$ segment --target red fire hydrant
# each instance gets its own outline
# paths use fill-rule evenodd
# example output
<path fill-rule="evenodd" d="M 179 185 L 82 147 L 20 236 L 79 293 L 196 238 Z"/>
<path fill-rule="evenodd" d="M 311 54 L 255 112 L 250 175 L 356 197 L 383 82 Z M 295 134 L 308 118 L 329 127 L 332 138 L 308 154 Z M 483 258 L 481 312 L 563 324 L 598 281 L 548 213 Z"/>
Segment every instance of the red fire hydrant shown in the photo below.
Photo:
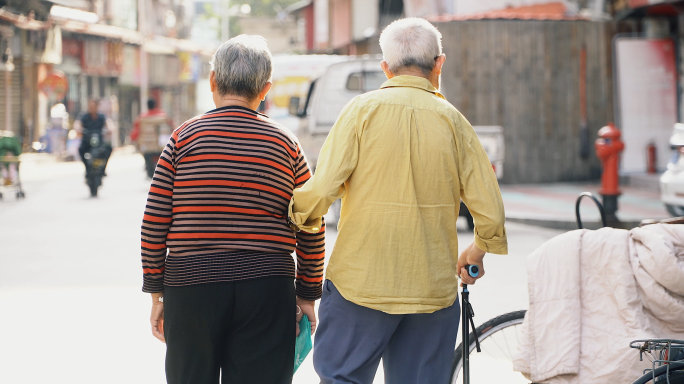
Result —
<path fill-rule="evenodd" d="M 620 196 L 618 166 L 619 168 L 619 157 L 624 148 L 624 144 L 620 139 L 621 133 L 612 122 L 600 129 L 598 133 L 599 138 L 595 141 L 595 148 L 597 156 L 602 161 L 603 170 L 600 193 L 603 198 L 603 203 L 608 222 L 617 222 L 616 212 L 618 208 L 618 196 Z"/>
<path fill-rule="evenodd" d="M 657 148 L 655 142 L 651 141 L 647 146 L 647 173 L 652 174 L 657 174 Z"/>

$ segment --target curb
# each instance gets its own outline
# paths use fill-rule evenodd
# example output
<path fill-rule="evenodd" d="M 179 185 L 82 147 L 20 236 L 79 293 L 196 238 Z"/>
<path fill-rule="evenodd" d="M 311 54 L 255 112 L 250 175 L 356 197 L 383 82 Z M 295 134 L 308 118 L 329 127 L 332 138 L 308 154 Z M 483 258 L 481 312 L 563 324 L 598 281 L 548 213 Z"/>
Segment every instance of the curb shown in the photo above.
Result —
<path fill-rule="evenodd" d="M 507 217 L 506 221 L 547 228 L 551 229 L 564 230 L 570 231 L 578 229 L 577 223 L 576 221 L 541 219 L 520 218 L 512 217 Z M 641 221 L 621 221 L 617 224 L 610 227 L 624 229 L 631 229 L 640 226 Z M 601 228 L 602 224 L 597 221 L 583 221 L 584 228 L 593 230 Z"/>

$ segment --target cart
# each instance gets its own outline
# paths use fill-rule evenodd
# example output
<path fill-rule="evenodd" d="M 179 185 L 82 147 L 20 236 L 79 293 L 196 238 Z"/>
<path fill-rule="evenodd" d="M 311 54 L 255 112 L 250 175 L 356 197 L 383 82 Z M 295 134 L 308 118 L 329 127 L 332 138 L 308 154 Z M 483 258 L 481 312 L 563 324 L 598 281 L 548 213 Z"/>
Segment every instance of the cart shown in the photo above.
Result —
<path fill-rule="evenodd" d="M 25 194 L 22 189 L 19 170 L 20 166 L 20 161 L 18 156 L 13 156 L 7 155 L 0 159 L 0 170 L 6 169 L 9 175 L 9 168 L 16 165 L 16 180 L 12 180 L 11 178 L 5 178 L 1 172 L 0 175 L 0 199 L 1 201 L 6 193 L 14 193 L 17 199 L 21 199 L 25 198 Z"/>

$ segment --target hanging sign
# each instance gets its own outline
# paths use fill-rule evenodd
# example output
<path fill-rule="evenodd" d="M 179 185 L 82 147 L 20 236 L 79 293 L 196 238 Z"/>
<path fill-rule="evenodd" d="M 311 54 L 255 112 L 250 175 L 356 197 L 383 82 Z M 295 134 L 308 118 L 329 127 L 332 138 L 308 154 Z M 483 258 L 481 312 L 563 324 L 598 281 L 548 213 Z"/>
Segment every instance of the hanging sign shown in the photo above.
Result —
<path fill-rule="evenodd" d="M 39 85 L 39 89 L 47 96 L 52 98 L 53 96 L 56 100 L 60 100 L 64 98 L 68 89 L 68 81 L 66 76 L 60 71 L 52 71 Z"/>

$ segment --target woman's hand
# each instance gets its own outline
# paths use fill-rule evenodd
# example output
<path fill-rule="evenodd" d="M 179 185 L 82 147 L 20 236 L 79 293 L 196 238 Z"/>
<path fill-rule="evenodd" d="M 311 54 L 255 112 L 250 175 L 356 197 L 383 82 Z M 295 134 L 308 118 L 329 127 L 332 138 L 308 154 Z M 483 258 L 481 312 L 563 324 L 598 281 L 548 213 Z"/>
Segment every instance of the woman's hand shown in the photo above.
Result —
<path fill-rule="evenodd" d="M 163 301 L 159 300 L 163 298 L 163 293 L 152 293 L 152 307 L 150 319 L 151 327 L 153 336 L 165 343 L 164 330 L 163 331 L 164 316 L 164 312 Z"/>
<path fill-rule="evenodd" d="M 311 333 L 313 334 L 315 331 L 317 323 L 315 312 L 314 310 L 315 306 L 315 301 L 311 301 L 298 298 L 296 300 L 297 305 L 296 320 L 296 336 L 298 336 L 300 332 L 299 323 L 303 317 L 303 315 L 307 315 L 308 319 L 311 324 Z"/>

